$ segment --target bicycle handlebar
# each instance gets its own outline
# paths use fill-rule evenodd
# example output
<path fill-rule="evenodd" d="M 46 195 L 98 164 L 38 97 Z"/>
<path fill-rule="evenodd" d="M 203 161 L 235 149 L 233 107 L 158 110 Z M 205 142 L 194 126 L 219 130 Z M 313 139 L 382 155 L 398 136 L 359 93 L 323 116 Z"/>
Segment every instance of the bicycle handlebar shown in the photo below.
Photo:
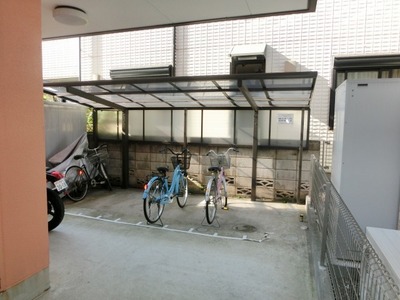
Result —
<path fill-rule="evenodd" d="M 88 157 L 101 157 L 101 153 L 100 150 L 101 150 L 108 147 L 107 144 L 102 144 L 97 147 L 93 148 L 87 148 L 83 153 L 79 155 L 75 155 L 73 158 L 76 160 L 82 159 Z"/>
<path fill-rule="evenodd" d="M 176 155 L 181 155 L 185 153 L 185 152 L 189 154 L 190 154 L 190 152 L 187 148 L 183 148 L 181 152 L 175 152 L 171 149 L 168 147 L 164 147 L 166 148 L 162 148 L 159 152 L 165 152 L 167 150 L 172 153 L 172 154 L 178 156 Z"/>
<path fill-rule="evenodd" d="M 221 154 L 225 155 L 229 153 L 230 151 L 239 152 L 236 147 L 232 147 L 228 148 L 225 152 L 221 153 Z M 212 153 L 212 154 L 217 155 L 219 154 L 217 153 L 213 150 L 209 150 L 206 155 L 207 156 Z"/>
<path fill-rule="evenodd" d="M 87 151 L 89 152 L 93 152 L 98 153 L 96 152 L 104 148 L 107 148 L 107 144 L 102 144 L 97 147 L 93 148 L 88 148 Z"/>

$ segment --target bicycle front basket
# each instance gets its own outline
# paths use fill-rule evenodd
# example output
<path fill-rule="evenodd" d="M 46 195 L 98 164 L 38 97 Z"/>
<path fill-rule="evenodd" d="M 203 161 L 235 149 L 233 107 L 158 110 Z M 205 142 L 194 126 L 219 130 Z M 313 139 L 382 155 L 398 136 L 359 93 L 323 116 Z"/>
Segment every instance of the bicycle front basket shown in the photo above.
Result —
<path fill-rule="evenodd" d="M 223 154 L 218 154 L 216 155 L 210 155 L 209 157 L 211 166 L 216 167 L 222 167 L 222 165 L 226 169 L 230 168 L 230 157 L 227 153 L 227 155 Z"/>
<path fill-rule="evenodd" d="M 186 157 L 186 165 L 184 165 L 184 155 L 180 155 L 174 156 L 171 157 L 171 160 L 174 170 L 179 163 L 181 165 L 179 166 L 183 169 L 185 168 L 186 170 L 190 168 L 190 166 L 191 154 L 187 154 Z"/>
<path fill-rule="evenodd" d="M 89 152 L 87 158 L 89 159 L 90 163 L 94 164 L 98 161 L 105 163 L 109 156 L 108 151 L 106 147 L 102 147 L 104 148 L 101 148 L 95 152 Z"/>

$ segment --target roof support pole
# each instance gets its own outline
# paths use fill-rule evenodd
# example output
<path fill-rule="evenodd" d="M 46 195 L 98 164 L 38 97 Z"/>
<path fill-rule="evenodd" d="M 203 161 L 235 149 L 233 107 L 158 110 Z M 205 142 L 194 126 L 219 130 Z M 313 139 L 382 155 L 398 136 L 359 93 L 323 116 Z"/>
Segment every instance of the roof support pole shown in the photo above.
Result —
<path fill-rule="evenodd" d="M 251 94 L 247 88 L 240 79 L 238 82 L 238 86 L 240 90 L 248 102 L 250 104 L 254 111 L 253 134 L 252 158 L 252 168 L 251 189 L 251 201 L 256 201 L 257 174 L 257 169 L 258 147 L 258 107 Z"/>
<path fill-rule="evenodd" d="M 301 113 L 301 125 L 300 136 L 299 155 L 299 159 L 298 177 L 297 194 L 297 204 L 301 204 L 301 199 L 300 201 L 301 193 L 301 186 L 302 174 L 303 154 L 303 147 L 304 127 L 304 115 L 305 111 L 304 108 L 302 108 Z"/>
<path fill-rule="evenodd" d="M 125 109 L 121 111 L 122 113 L 122 131 L 121 142 L 122 140 L 121 147 L 122 169 L 122 178 L 121 187 L 124 188 L 128 188 L 129 186 L 129 111 Z"/>
<path fill-rule="evenodd" d="M 252 169 L 251 190 L 251 201 L 256 201 L 256 197 L 257 177 L 257 167 L 258 147 L 258 110 L 254 110 L 254 115 L 253 132 L 253 136 L 252 157 Z"/>
<path fill-rule="evenodd" d="M 184 148 L 187 148 L 187 110 L 185 107 L 184 112 L 184 131 L 183 129 L 184 135 Z"/>
<path fill-rule="evenodd" d="M 92 109 L 93 127 L 93 142 L 95 146 L 98 146 L 98 110 L 96 109 Z"/>
<path fill-rule="evenodd" d="M 186 149 L 187 149 L 187 116 L 187 109 L 184 109 L 184 128 L 183 133 L 184 131 L 184 143 L 183 148 Z M 184 155 L 184 164 L 183 164 L 185 172 L 184 170 L 185 177 L 188 174 L 186 173 L 187 167 L 187 152 L 185 152 Z"/>

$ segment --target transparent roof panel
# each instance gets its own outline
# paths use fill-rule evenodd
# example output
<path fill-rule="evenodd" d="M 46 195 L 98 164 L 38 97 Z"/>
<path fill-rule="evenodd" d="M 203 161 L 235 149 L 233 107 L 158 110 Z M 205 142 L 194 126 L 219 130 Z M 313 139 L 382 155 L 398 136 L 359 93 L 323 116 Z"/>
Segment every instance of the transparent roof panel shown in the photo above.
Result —
<path fill-rule="evenodd" d="M 139 92 L 140 90 L 132 85 L 130 84 L 115 84 L 111 85 L 102 85 L 101 88 L 114 93 L 124 93 L 135 92 Z"/>
<path fill-rule="evenodd" d="M 244 80 L 243 82 L 244 86 L 248 88 L 249 89 L 261 89 L 263 88 L 262 83 L 262 81 L 260 80 Z"/>
<path fill-rule="evenodd" d="M 160 102 L 154 102 L 144 103 L 144 106 L 147 108 L 169 108 L 172 106 L 167 103 L 159 101 Z"/>
<path fill-rule="evenodd" d="M 177 91 L 177 90 L 174 86 L 167 82 L 155 82 L 153 83 L 138 83 L 134 84 L 134 86 L 139 88 L 142 91 L 146 93 L 154 93 L 162 91 L 166 91 L 170 92 Z"/>
<path fill-rule="evenodd" d="M 306 100 L 310 98 L 311 91 L 302 91 L 304 90 L 298 91 L 295 90 L 291 91 L 269 91 L 269 97 L 273 99 L 274 100 L 288 100 L 286 101 L 295 100 Z"/>
<path fill-rule="evenodd" d="M 88 85 L 86 86 L 73 86 L 73 88 L 75 88 L 84 92 L 94 94 L 107 92 L 105 90 L 97 86 L 92 85 Z"/>
<path fill-rule="evenodd" d="M 227 98 L 225 94 L 221 92 L 192 92 L 194 93 L 189 93 L 189 95 L 198 100 L 206 100 L 204 99 L 211 100 L 215 100 L 222 99 L 227 100 Z"/>
<path fill-rule="evenodd" d="M 204 100 L 200 100 L 199 102 L 206 107 L 215 107 L 232 108 L 236 106 L 232 103 L 233 102 L 227 101 L 215 100 L 207 99 L 202 99 Z"/>
<path fill-rule="evenodd" d="M 313 82 L 312 78 L 281 78 L 279 79 L 268 79 L 264 80 L 265 85 L 267 89 L 278 89 L 297 88 L 303 88 L 307 89 L 312 88 L 313 84 Z"/>
<path fill-rule="evenodd" d="M 184 101 L 191 102 L 194 100 L 187 95 L 183 93 L 167 93 L 161 94 L 155 93 L 154 96 L 164 100 L 165 101 Z"/>
<path fill-rule="evenodd" d="M 226 90 L 238 90 L 238 85 L 237 80 L 216 80 L 215 82 L 221 89 Z"/>
<path fill-rule="evenodd" d="M 123 97 L 119 95 L 115 94 L 107 94 L 109 95 L 105 95 L 97 96 L 108 101 L 116 103 L 128 103 L 133 101 L 129 99 L 126 98 L 128 97 Z"/>
<path fill-rule="evenodd" d="M 54 94 L 61 97 L 62 96 L 67 95 L 71 95 L 69 94 L 71 93 L 67 92 L 66 87 L 62 86 L 58 86 L 46 87 L 45 85 L 44 90 L 44 92 L 47 93 Z"/>
<path fill-rule="evenodd" d="M 80 104 L 95 108 L 108 108 L 108 106 L 98 103 L 82 97 L 76 96 L 70 96 L 72 97 L 68 97 L 67 100 L 70 100 L 76 103 L 80 103 Z"/>
<path fill-rule="evenodd" d="M 157 99 L 152 95 L 146 94 L 145 94 L 126 94 L 123 96 L 135 102 L 140 102 L 153 101 Z"/>
<path fill-rule="evenodd" d="M 196 90 L 196 91 L 201 90 L 209 90 L 216 89 L 216 85 L 211 81 L 207 80 L 203 81 L 192 81 L 174 82 L 174 83 L 179 89 L 186 92 Z"/>
<path fill-rule="evenodd" d="M 137 103 L 131 102 L 127 103 L 125 103 L 121 105 L 125 107 L 128 108 L 143 108 L 143 105 Z"/>
<path fill-rule="evenodd" d="M 192 101 L 186 101 L 182 100 L 178 101 L 174 100 L 176 101 L 172 101 L 168 102 L 174 107 L 187 108 L 199 108 L 204 107 L 201 104 L 201 103 L 191 100 Z"/>
<path fill-rule="evenodd" d="M 309 101 L 293 100 L 287 101 L 283 100 L 278 103 L 276 101 L 272 101 L 271 104 L 271 106 L 276 107 L 283 107 L 292 108 L 290 107 L 297 108 L 306 107 L 309 105 Z"/>

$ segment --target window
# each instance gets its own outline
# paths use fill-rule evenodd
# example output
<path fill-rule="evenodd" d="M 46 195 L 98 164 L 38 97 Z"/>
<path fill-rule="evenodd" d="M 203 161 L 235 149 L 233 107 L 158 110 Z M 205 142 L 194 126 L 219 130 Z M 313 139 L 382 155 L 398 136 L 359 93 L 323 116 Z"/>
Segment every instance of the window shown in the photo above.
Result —
<path fill-rule="evenodd" d="M 338 57 L 334 59 L 333 78 L 332 83 L 330 103 L 329 114 L 329 128 L 333 130 L 335 106 L 335 89 L 347 79 L 359 79 L 382 78 L 400 78 L 400 55 L 389 55 L 385 56 L 372 56 L 350 57 Z"/>

